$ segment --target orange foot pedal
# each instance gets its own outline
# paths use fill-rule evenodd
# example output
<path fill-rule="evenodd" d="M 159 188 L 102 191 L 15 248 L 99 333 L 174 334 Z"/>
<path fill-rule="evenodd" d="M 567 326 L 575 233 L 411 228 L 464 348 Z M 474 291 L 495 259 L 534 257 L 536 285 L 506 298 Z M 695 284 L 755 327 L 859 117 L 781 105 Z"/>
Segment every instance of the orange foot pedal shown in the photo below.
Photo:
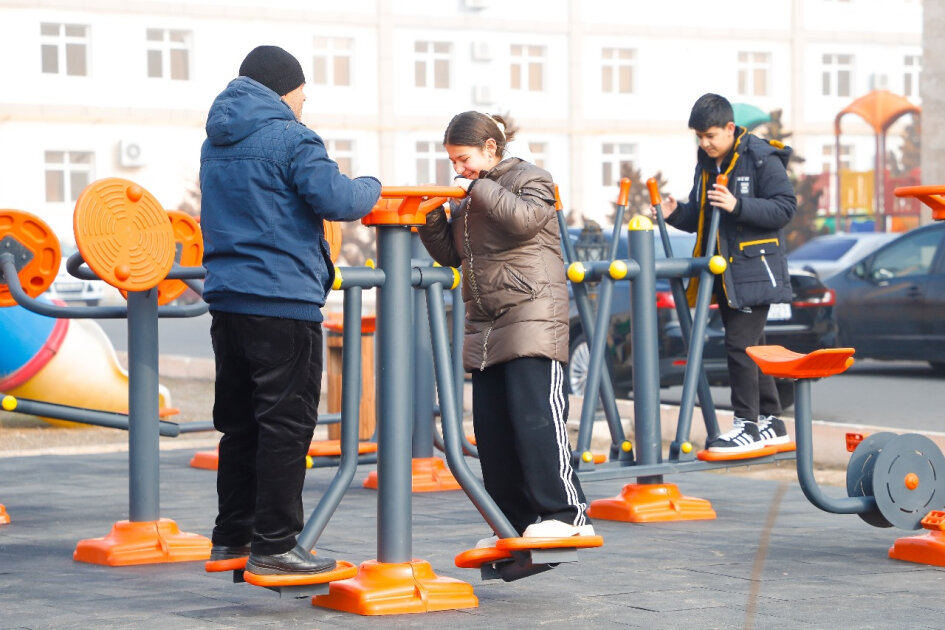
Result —
<path fill-rule="evenodd" d="M 898 538 L 888 552 L 889 558 L 928 565 L 945 566 L 945 511 L 932 510 L 920 522 L 923 528 L 930 530 L 926 534 L 915 536 Z"/>
<path fill-rule="evenodd" d="M 625 484 L 619 496 L 591 501 L 587 515 L 594 519 L 641 523 L 688 520 L 715 520 L 716 515 L 708 500 L 682 495 L 676 485 L 671 483 L 657 484 Z"/>
<path fill-rule="evenodd" d="M 213 561 L 209 560 L 205 563 L 205 571 L 209 573 L 231 571 L 242 571 L 245 567 L 248 557 L 248 556 Z"/>
<path fill-rule="evenodd" d="M 328 594 L 331 582 L 353 578 L 357 573 L 357 567 L 348 562 L 338 561 L 335 569 L 317 574 L 304 574 L 292 575 L 288 574 L 272 575 L 262 575 L 242 570 L 242 580 L 248 583 L 268 589 L 278 593 L 280 597 L 304 598 Z M 234 573 L 234 582 L 237 577 Z"/>
<path fill-rule="evenodd" d="M 603 538 L 599 536 L 574 536 L 563 538 L 524 538 L 520 537 L 500 539 L 494 547 L 470 549 L 457 555 L 454 561 L 458 568 L 480 568 L 482 580 L 499 579 L 509 582 L 549 570 L 561 563 L 578 561 L 577 549 L 599 547 L 603 545 Z"/>

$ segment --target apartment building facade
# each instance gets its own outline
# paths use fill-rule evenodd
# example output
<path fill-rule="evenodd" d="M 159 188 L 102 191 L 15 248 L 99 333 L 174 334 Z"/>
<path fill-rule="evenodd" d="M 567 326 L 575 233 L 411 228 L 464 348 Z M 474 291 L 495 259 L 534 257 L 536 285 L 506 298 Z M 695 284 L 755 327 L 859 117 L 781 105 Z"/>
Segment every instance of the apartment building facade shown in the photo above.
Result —
<path fill-rule="evenodd" d="M 76 196 L 87 183 L 108 176 L 126 177 L 145 185 L 169 209 L 184 203 L 195 192 L 206 111 L 214 96 L 233 78 L 245 53 L 262 42 L 281 45 L 301 60 L 307 79 L 304 121 L 322 136 L 332 156 L 349 175 L 374 174 L 389 186 L 449 182 L 451 171 L 440 141 L 451 115 L 469 109 L 512 114 L 535 161 L 554 174 L 566 207 L 602 221 L 610 211 L 622 165 L 629 162 L 646 177 L 660 172 L 675 196 L 688 195 L 696 144 L 686 124 L 692 101 L 709 90 L 766 112 L 779 109 L 792 146 L 807 160 L 799 169 L 811 173 L 834 169 L 834 117 L 845 105 L 873 89 L 890 89 L 921 106 L 922 0 L 736 0 L 713 6 L 691 0 L 510 0 L 348 0 L 343 5 L 325 0 L 196 0 L 186 3 L 157 0 L 48 0 L 42 3 L 0 0 L 0 206 L 27 210 L 44 217 L 64 240 L 71 240 L 71 216 Z M 874 130 L 849 116 L 844 119 L 841 158 L 847 168 L 869 171 L 874 163 Z M 894 152 L 900 143 L 894 127 L 887 143 Z"/>

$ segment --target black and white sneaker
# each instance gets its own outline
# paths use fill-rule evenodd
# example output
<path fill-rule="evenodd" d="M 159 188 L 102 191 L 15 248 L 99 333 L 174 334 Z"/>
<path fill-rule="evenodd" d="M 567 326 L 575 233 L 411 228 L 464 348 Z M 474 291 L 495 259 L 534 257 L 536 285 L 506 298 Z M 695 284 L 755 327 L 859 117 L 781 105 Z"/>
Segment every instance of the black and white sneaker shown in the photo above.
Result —
<path fill-rule="evenodd" d="M 760 449 L 764 447 L 758 425 L 754 422 L 735 417 L 733 429 L 719 436 L 713 440 L 707 442 L 706 449 L 713 452 L 732 453 L 741 453 Z"/>
<path fill-rule="evenodd" d="M 760 415 L 757 423 L 762 442 L 766 446 L 786 444 L 790 441 L 790 437 L 788 436 L 784 422 L 780 418 L 770 415 L 766 416 Z"/>

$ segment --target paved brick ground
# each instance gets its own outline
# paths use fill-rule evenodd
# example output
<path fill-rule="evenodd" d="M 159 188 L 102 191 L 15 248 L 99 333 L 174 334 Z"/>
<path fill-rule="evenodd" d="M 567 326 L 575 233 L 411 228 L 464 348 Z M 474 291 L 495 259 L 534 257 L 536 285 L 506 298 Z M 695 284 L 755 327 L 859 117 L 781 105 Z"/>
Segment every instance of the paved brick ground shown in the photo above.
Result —
<path fill-rule="evenodd" d="M 455 568 L 452 557 L 489 531 L 462 492 L 419 494 L 413 498 L 413 555 L 430 561 L 436 574 L 471 582 L 480 601 L 475 609 L 386 617 L 366 617 L 313 607 L 308 600 L 280 599 L 268 590 L 231 582 L 226 575 L 207 575 L 199 562 L 115 568 L 73 562 L 72 553 L 78 540 L 106 535 L 114 522 L 128 518 L 127 453 L 110 453 L 0 458 L 0 498 L 13 522 L 0 526 L 0 628 L 159 628 L 163 630 L 274 627 L 337 628 L 572 628 L 580 626 L 626 628 L 940 628 L 945 626 L 944 570 L 887 559 L 887 549 L 903 531 L 870 527 L 857 517 L 825 514 L 806 501 L 796 483 L 751 479 L 729 474 L 694 473 L 669 477 L 685 494 L 711 500 L 718 519 L 643 525 L 598 521 L 595 526 L 605 539 L 605 547 L 580 553 L 581 560 L 517 582 L 481 581 L 477 571 Z M 214 473 L 188 467 L 192 449 L 161 452 L 161 516 L 174 519 L 183 530 L 208 535 L 215 515 Z M 358 563 L 376 557 L 376 493 L 360 486 L 370 466 L 361 469 L 317 546 L 319 553 Z M 335 469 L 318 468 L 310 470 L 305 491 L 306 507 L 314 507 Z M 625 480 L 590 481 L 584 484 L 590 499 L 617 495 Z"/>

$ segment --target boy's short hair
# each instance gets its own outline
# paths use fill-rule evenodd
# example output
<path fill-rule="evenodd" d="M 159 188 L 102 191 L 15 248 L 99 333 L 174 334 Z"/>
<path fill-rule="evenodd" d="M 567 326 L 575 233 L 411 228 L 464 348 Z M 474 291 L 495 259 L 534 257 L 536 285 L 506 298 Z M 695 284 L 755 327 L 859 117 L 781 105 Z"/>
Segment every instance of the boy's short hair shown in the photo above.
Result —
<path fill-rule="evenodd" d="M 726 98 L 717 94 L 707 93 L 700 97 L 693 105 L 688 123 L 688 127 L 702 133 L 712 127 L 724 127 L 730 122 L 734 122 L 734 115 L 732 106 Z"/>

